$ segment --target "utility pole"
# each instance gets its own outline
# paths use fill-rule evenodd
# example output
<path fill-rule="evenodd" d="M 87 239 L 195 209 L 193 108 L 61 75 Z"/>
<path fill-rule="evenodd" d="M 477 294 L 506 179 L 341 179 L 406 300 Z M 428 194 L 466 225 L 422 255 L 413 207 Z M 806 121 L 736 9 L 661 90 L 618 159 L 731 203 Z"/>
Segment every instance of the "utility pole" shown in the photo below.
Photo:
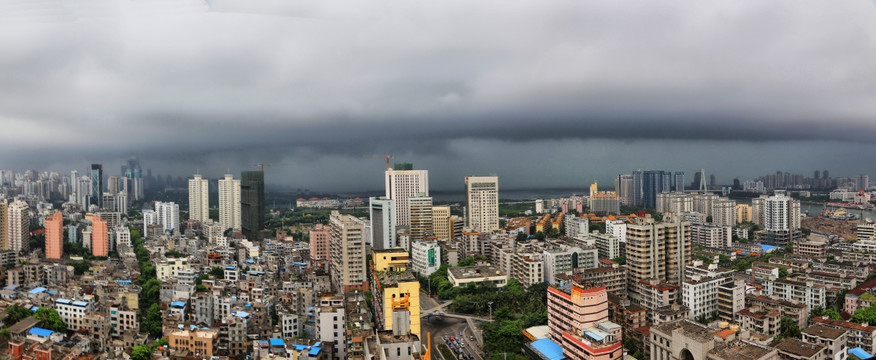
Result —
<path fill-rule="evenodd" d="M 489 314 L 490 314 L 489 316 L 491 322 L 492 320 L 492 306 L 493 302 L 491 300 L 489 303 L 488 301 L 489 310 Z"/>

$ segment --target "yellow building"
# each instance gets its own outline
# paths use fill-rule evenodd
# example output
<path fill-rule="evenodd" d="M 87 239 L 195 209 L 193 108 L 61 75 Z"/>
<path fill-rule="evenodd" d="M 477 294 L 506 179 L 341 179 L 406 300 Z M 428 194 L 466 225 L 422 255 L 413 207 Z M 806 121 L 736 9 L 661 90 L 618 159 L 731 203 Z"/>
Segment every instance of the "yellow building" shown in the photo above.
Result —
<path fill-rule="evenodd" d="M 170 348 L 184 355 L 194 356 L 200 358 L 212 358 L 217 349 L 218 339 L 218 330 L 214 329 L 198 330 L 193 331 L 185 330 L 179 330 L 171 332 L 168 336 L 168 344 Z"/>
<path fill-rule="evenodd" d="M 135 291 L 131 290 L 120 290 L 118 297 L 124 305 L 131 309 L 135 310 L 139 310 L 139 293 Z"/>
<path fill-rule="evenodd" d="M 420 336 L 421 327 L 420 322 L 421 311 L 419 295 L 420 283 L 408 268 L 409 264 L 409 254 L 402 249 L 388 249 L 378 250 L 374 249 L 372 253 L 372 290 L 377 330 L 393 330 L 393 311 L 410 311 L 410 327 L 411 333 Z"/>
<path fill-rule="evenodd" d="M 538 232 L 545 232 L 545 231 L 550 229 L 550 214 L 544 214 L 543 216 L 536 221 L 536 227 L 535 231 Z"/>
<path fill-rule="evenodd" d="M 410 258 L 409 254 L 406 250 L 399 248 L 394 249 L 372 249 L 372 259 L 375 271 L 379 272 L 383 272 L 387 271 L 396 272 L 407 270 L 410 262 Z"/>
<path fill-rule="evenodd" d="M 736 214 L 736 222 L 737 224 L 745 222 L 752 222 L 752 206 L 747 204 L 737 204 L 735 208 Z"/>

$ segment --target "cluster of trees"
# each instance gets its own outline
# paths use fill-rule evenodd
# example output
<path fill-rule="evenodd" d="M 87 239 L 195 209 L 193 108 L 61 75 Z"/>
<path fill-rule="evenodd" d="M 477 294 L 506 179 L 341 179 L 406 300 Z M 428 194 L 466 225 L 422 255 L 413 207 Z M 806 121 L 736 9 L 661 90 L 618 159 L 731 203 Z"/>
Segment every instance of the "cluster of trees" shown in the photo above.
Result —
<path fill-rule="evenodd" d="M 478 254 L 479 255 L 470 256 L 462 259 L 458 261 L 458 266 L 464 267 L 467 266 L 474 266 L 476 265 L 478 261 L 488 261 L 488 258 L 486 256 Z"/>
<path fill-rule="evenodd" d="M 168 345 L 168 341 L 166 338 L 162 338 L 149 345 L 138 345 L 133 348 L 131 355 L 131 360 L 149 360 L 151 357 L 151 355 L 158 347 Z"/>
<path fill-rule="evenodd" d="M 876 302 L 867 307 L 859 308 L 853 313 L 850 319 L 851 322 L 858 323 L 867 323 L 872 324 L 876 323 Z"/>
<path fill-rule="evenodd" d="M 69 264 L 74 267 L 74 274 L 78 276 L 79 275 L 83 275 L 87 270 L 91 268 L 92 264 L 88 261 L 82 260 L 84 261 L 71 261 Z"/>
<path fill-rule="evenodd" d="M 182 258 L 187 257 L 187 255 L 176 250 L 168 250 L 170 251 L 166 251 L 164 255 L 168 258 Z"/>
<path fill-rule="evenodd" d="M 713 258 L 705 255 L 703 254 L 693 254 L 692 257 L 693 260 L 698 260 L 702 261 L 704 265 L 708 266 L 709 265 L 713 262 Z"/>
<path fill-rule="evenodd" d="M 139 232 L 136 228 L 130 227 L 131 241 L 134 247 L 134 251 L 140 268 L 140 275 L 135 282 L 140 285 L 141 289 L 139 301 L 141 330 L 154 337 L 160 337 L 162 334 L 162 324 L 160 304 L 160 282 L 157 278 L 155 268 L 151 261 L 148 250 L 144 246 L 145 241 Z"/>
<path fill-rule="evenodd" d="M 62 333 L 66 333 L 68 329 L 66 324 L 54 308 L 41 307 L 34 312 L 27 308 L 17 305 L 12 305 L 5 309 L 7 316 L 4 327 L 0 332 L 0 336 L 9 337 L 8 327 L 22 320 L 32 316 L 40 322 L 36 325 L 39 327 Z"/>
<path fill-rule="evenodd" d="M 780 320 L 780 330 L 779 334 L 776 338 L 801 338 L 802 332 L 797 323 L 793 318 L 786 316 Z"/>
<path fill-rule="evenodd" d="M 832 307 L 825 309 L 819 307 L 815 307 L 810 314 L 810 318 L 815 317 L 823 316 L 827 316 L 832 319 L 835 320 L 843 321 L 843 319 L 839 313 L 836 309 Z"/>
<path fill-rule="evenodd" d="M 489 317 L 491 308 L 494 322 L 487 322 L 483 324 L 485 348 L 487 352 L 500 356 L 505 352 L 510 359 L 517 355 L 523 343 L 522 330 L 532 326 L 547 324 L 547 309 L 546 305 L 547 291 L 547 285 L 542 283 L 533 285 L 526 289 L 515 279 L 511 279 L 503 289 L 481 284 L 470 284 L 464 287 L 455 289 L 454 300 L 449 309 L 454 312 Z"/>
<path fill-rule="evenodd" d="M 67 325 L 54 308 L 40 307 L 33 315 L 35 319 L 40 321 L 37 327 L 39 327 L 62 333 L 66 333 L 68 329 Z"/>

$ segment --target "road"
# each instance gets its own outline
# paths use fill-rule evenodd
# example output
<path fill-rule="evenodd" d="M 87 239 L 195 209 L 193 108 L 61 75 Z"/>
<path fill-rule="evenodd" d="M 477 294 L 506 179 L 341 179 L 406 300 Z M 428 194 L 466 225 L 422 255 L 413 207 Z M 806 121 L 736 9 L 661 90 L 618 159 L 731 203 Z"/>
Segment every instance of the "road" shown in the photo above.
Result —
<path fill-rule="evenodd" d="M 482 341 L 480 332 L 472 330 L 475 318 L 467 316 L 454 314 L 449 314 L 444 310 L 452 301 L 439 304 L 437 300 L 421 294 L 421 306 L 424 310 L 420 311 L 423 317 L 421 322 L 422 334 L 427 334 L 431 332 L 433 349 L 432 353 L 435 358 L 443 358 L 437 348 L 439 344 L 447 344 L 447 340 L 451 337 L 462 342 L 461 352 L 468 358 L 478 360 L 482 360 L 481 350 L 478 344 Z M 445 315 L 440 317 L 436 316 L 428 317 L 429 312 L 434 314 L 439 312 Z M 427 341 L 421 341 L 424 348 Z M 461 348 L 454 343 L 453 348 Z M 470 340 L 474 337 L 476 341 Z"/>

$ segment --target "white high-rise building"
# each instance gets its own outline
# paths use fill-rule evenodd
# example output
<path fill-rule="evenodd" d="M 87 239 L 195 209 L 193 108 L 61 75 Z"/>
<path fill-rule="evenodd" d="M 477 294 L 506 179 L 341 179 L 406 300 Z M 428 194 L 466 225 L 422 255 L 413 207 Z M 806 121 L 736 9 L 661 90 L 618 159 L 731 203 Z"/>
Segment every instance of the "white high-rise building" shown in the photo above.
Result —
<path fill-rule="evenodd" d="M 155 210 L 158 218 L 157 223 L 161 224 L 166 230 L 174 229 L 174 230 L 179 228 L 179 206 L 172 202 L 155 202 Z"/>
<path fill-rule="evenodd" d="M 370 219 L 370 226 L 372 234 L 372 241 L 371 246 L 375 249 L 389 249 L 398 247 L 395 240 L 396 231 L 395 216 L 395 204 L 394 200 L 389 199 L 382 197 L 369 197 Z"/>
<path fill-rule="evenodd" d="M 8 205 L 7 212 L 7 233 L 9 250 L 29 252 L 30 231 L 29 227 L 30 223 L 30 212 L 28 204 L 23 201 L 14 201 Z"/>
<path fill-rule="evenodd" d="M 231 228 L 237 230 L 241 230 L 241 207 L 240 209 L 241 200 L 240 179 L 235 180 L 231 174 L 226 174 L 224 179 L 218 180 L 219 202 L 219 222 L 223 230 Z"/>
<path fill-rule="evenodd" d="M 467 227 L 479 232 L 491 232 L 499 229 L 498 200 L 498 176 L 492 176 L 478 177 L 472 176 L 465 179 L 467 196 L 466 219 Z"/>
<path fill-rule="evenodd" d="M 799 201 L 794 200 L 788 196 L 784 190 L 777 190 L 774 196 L 766 198 L 763 202 L 763 209 L 764 229 L 771 231 L 791 231 L 800 228 L 800 205 Z"/>
<path fill-rule="evenodd" d="M 118 249 L 125 248 L 130 248 L 131 244 L 131 240 L 130 229 L 126 226 L 118 226 L 115 230 L 115 248 L 119 251 Z"/>
<path fill-rule="evenodd" d="M 420 196 L 429 196 L 428 170 L 417 170 L 407 169 L 403 170 L 387 169 L 386 174 L 386 198 L 395 200 L 395 217 L 397 226 L 410 225 L 410 209 L 408 199 Z M 396 168 L 405 168 L 397 164 Z"/>
<path fill-rule="evenodd" d="M 189 179 L 188 183 L 189 195 L 189 218 L 193 220 L 204 222 L 209 220 L 209 188 L 207 179 L 203 179 L 200 174 L 195 174 L 193 179 Z"/>

